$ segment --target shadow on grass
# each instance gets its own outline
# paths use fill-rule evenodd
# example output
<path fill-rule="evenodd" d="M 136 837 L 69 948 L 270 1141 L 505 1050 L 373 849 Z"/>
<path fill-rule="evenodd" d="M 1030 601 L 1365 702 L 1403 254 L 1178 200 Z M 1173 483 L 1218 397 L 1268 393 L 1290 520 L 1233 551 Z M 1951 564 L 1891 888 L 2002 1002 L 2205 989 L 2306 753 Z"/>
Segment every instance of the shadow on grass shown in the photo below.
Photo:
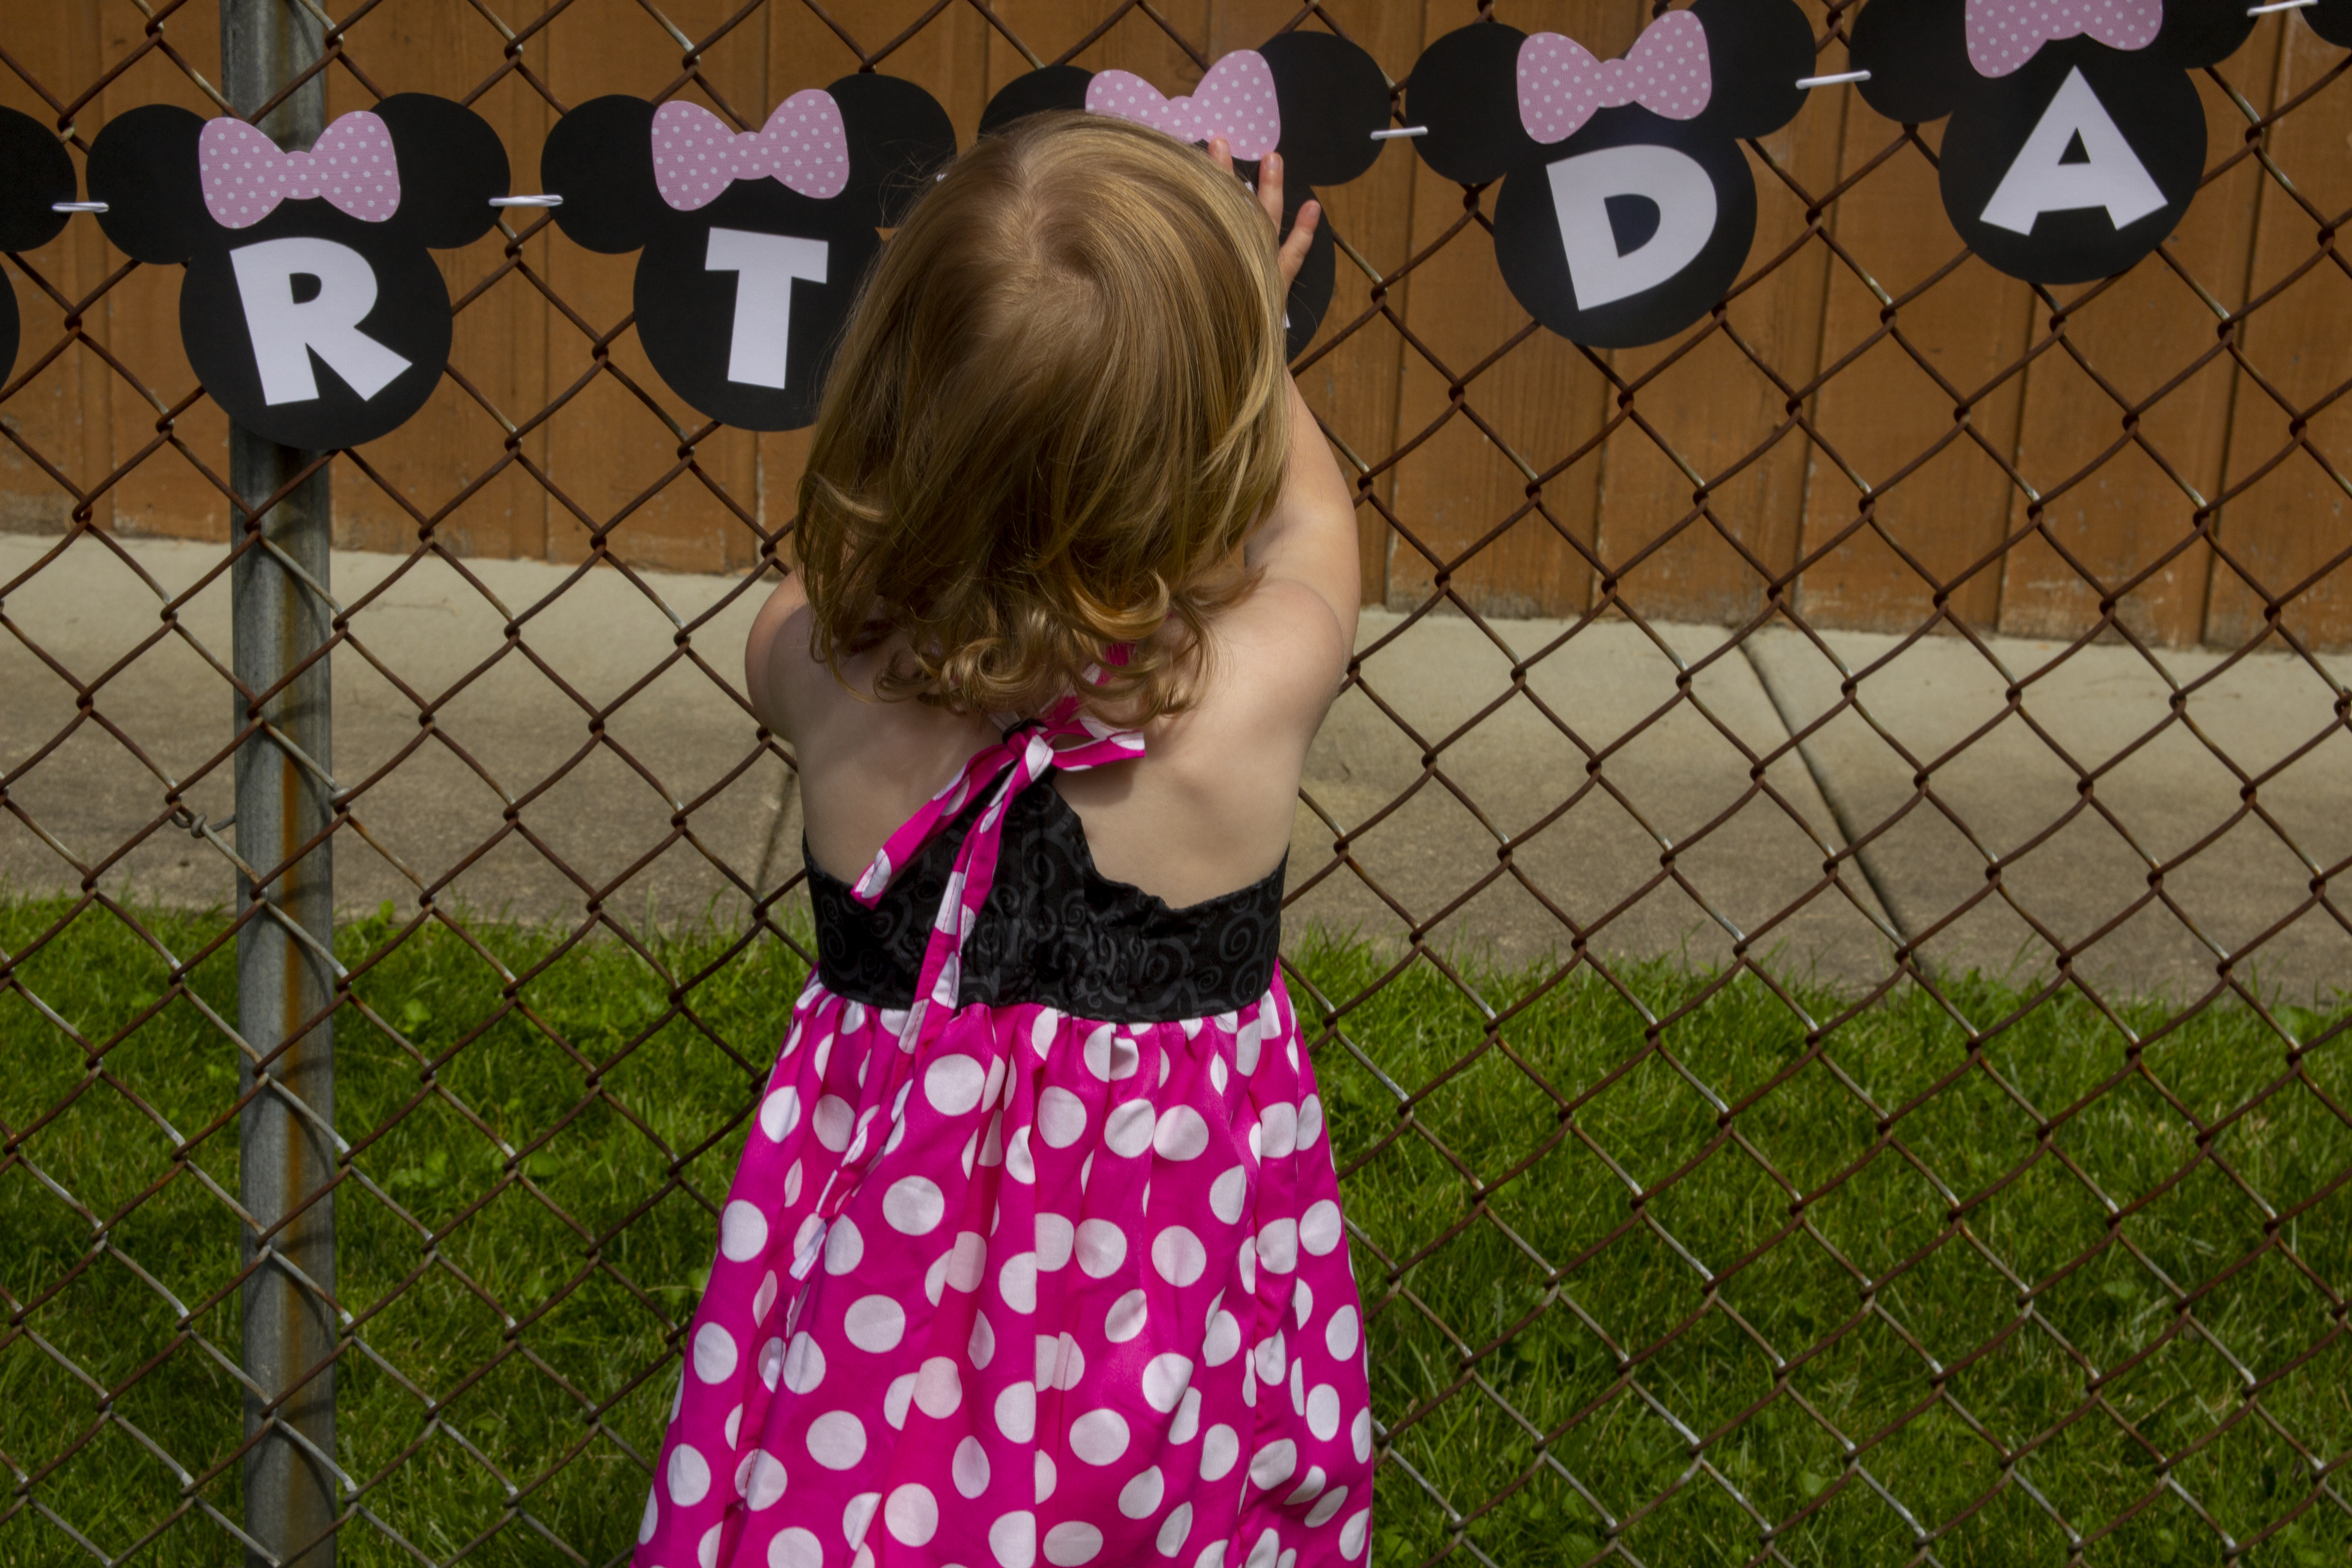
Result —
<path fill-rule="evenodd" d="M 1390 960 L 1309 931 L 1290 944 L 1300 1015 L 1331 1024 L 1316 1049 L 1369 1317 L 1375 1411 L 1384 1428 L 1376 1561 L 1744 1563 L 1973 1564 L 2063 1561 L 2074 1530 L 2084 1563 L 2344 1563 L 2352 1523 L 2314 1471 L 2352 1447 L 2345 1297 L 2352 1289 L 2352 1089 L 2344 1016 L 2137 1004 L 2111 1017 L 2071 994 L 2040 1003 L 1979 977 L 1898 993 L 1821 1034 L 1768 986 L 1654 963 L 1565 979 L 1417 962 L 1370 994 Z M 774 933 L 684 928 L 630 943 L 494 921 L 406 930 L 383 915 L 338 933 L 356 1004 L 337 1021 L 339 1129 L 352 1151 L 336 1213 L 352 1345 L 340 1370 L 340 1458 L 358 1484 L 344 1563 L 616 1562 L 629 1549 L 675 1373 L 670 1342 L 691 1309 L 747 1115 L 806 972 Z M 236 1192 L 233 952 L 219 947 L 173 983 L 172 960 L 103 907 L 0 901 L 0 1450 L 17 1482 L 0 1511 L 0 1564 L 90 1561 L 71 1533 L 145 1564 L 219 1563 L 235 1552 L 211 1512 L 237 1517 L 237 1230 L 223 1194 Z M 140 909 L 140 925 L 182 961 L 219 939 L 222 917 Z M 1811 985 L 1788 994 L 1811 1019 L 1835 1018 L 1849 1002 Z"/>

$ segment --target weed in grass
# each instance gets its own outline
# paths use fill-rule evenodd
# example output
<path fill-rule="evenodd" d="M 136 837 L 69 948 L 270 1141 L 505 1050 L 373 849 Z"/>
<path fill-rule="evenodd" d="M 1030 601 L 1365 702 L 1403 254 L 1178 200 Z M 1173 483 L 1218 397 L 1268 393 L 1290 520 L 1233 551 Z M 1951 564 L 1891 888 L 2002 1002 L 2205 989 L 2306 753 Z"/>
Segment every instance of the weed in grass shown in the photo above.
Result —
<path fill-rule="evenodd" d="M 1898 994 L 1821 1032 L 1765 985 L 1652 963 L 1601 979 L 1466 970 L 1475 1000 L 1427 962 L 1375 988 L 1389 957 L 1306 932 L 1292 943 L 1301 1015 L 1334 1021 L 1317 1059 L 1346 1193 L 1384 1445 L 1374 1558 L 1401 1566 L 1454 1552 L 1545 1568 L 1619 1552 L 1658 1566 L 1752 1562 L 1763 1546 L 1806 1568 L 1933 1561 L 1957 1566 L 2067 1561 L 2098 1563 L 2345 1563 L 2352 1520 L 2316 1471 L 2352 1449 L 2352 1135 L 2346 1018 L 2286 1010 L 2293 1048 L 2252 1011 L 2133 1005 L 2113 1020 L 2070 994 L 2037 1005 L 1979 978 Z M 628 942 L 488 921 L 405 930 L 385 913 L 338 934 L 357 1004 L 337 1021 L 339 1129 L 352 1149 L 336 1214 L 352 1348 L 340 1367 L 340 1458 L 359 1485 L 343 1561 L 537 1563 L 626 1554 L 676 1371 L 669 1342 L 692 1307 L 750 1105 L 806 972 L 774 933 L 682 929 Z M 237 1517 L 237 1231 L 220 1195 L 236 1190 L 233 962 L 218 915 L 136 910 L 173 963 L 100 905 L 0 903 L 0 1449 L 20 1483 L 0 1512 L 0 1565 L 87 1561 L 59 1521 L 142 1564 L 219 1563 L 235 1553 L 208 1512 Z M 1840 1018 L 1845 999 L 1808 988 L 1791 994 L 1811 1019 Z"/>

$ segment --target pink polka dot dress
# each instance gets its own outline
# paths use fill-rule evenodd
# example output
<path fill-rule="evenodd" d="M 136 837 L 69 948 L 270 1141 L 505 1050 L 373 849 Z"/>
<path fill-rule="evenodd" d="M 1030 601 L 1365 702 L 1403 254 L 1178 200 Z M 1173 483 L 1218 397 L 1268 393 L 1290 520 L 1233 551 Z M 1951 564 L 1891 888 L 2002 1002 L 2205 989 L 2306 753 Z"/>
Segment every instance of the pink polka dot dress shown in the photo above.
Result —
<path fill-rule="evenodd" d="M 709 1283 L 687 1336 L 683 1375 L 640 1528 L 635 1568 L 1013 1568 L 1175 1564 L 1181 1568 L 1328 1568 L 1368 1561 L 1372 1438 L 1360 1313 L 1316 1080 L 1276 964 L 1282 875 L 1181 910 L 1096 873 L 1076 816 L 1050 785 L 1050 773 L 1131 762 L 1142 738 L 1086 720 L 1067 703 L 973 757 L 955 782 L 901 828 L 853 887 L 810 868 L 821 963 L 799 1000 L 724 1207 Z"/>

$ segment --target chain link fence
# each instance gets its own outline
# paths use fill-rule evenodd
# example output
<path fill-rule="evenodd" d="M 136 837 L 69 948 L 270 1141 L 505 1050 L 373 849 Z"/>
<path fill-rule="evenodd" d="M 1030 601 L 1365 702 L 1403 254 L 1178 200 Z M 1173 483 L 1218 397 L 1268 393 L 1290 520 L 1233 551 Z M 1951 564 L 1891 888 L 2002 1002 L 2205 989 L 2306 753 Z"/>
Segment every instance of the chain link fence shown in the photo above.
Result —
<path fill-rule="evenodd" d="M 1401 147 L 1330 204 L 1339 289 L 1298 375 L 1357 486 L 1368 591 L 1366 641 L 1303 793 L 1286 973 L 1316 1036 L 1371 1337 L 1381 1563 L 2346 1563 L 2352 1540 L 2352 1076 L 2335 985 L 2347 968 L 2348 565 L 2346 64 L 2287 15 L 2200 80 L 2212 137 L 2205 188 L 2179 233 L 2126 276 L 2075 289 L 2027 289 L 1960 249 L 1933 201 L 1938 128 L 1890 125 L 1836 90 L 1750 152 L 1763 217 L 1747 273 L 1714 315 L 1657 349 L 1597 353 L 1541 333 L 1494 281 L 1487 192 L 1438 183 Z M 625 1559 L 727 1174 L 812 945 L 798 894 L 789 755 L 748 716 L 734 661 L 787 534 L 799 437 L 721 430 L 671 397 L 634 345 L 624 259 L 589 257 L 517 208 L 491 239 L 442 259 L 459 319 L 449 377 L 400 437 L 252 479 L 177 350 L 176 278 L 109 252 L 87 219 L 13 267 L 26 342 L 1 401 L 10 731 L 0 741 L 11 893 L 0 935 L 0 1563 L 614 1563 Z M 626 0 L 366 0 L 310 15 L 319 64 L 246 109 L 265 113 L 322 84 L 329 114 L 420 88 L 469 101 L 506 137 L 522 191 L 553 117 L 600 91 L 696 97 L 750 129 L 785 94 L 866 65 L 925 81 L 968 137 L 990 89 L 1040 62 L 1125 66 L 1168 88 L 1285 26 L 1344 31 L 1397 78 L 1468 5 Z M 159 98 L 226 112 L 218 13 L 195 0 L 90 0 L 0 24 L 6 100 L 55 124 L 79 158 L 110 112 Z M 227 582 L 268 565 L 318 620 L 318 646 L 256 677 L 228 647 Z M 266 1105 L 320 1153 L 320 1181 L 256 1208 L 249 1131 Z M 320 815 L 263 851 L 236 768 L 266 747 Z M 1637 0 L 1501 9 L 1620 50 L 1650 14 Z M 333 495 L 336 577 L 276 537 L 321 474 Z M 261 1286 L 322 1336 L 265 1375 L 250 1352 Z M 254 1535 L 255 1496 L 307 1472 L 325 1511 L 291 1534 Z M 332 665 L 335 749 L 302 748 L 287 703 Z M 331 845 L 341 925 L 288 913 Z M 279 951 L 276 1025 L 237 980 L 265 934 Z M 1813 8 L 1822 72 L 1842 69 L 1848 8 Z M 334 1099 L 305 1087 L 302 1049 L 332 1031 Z"/>

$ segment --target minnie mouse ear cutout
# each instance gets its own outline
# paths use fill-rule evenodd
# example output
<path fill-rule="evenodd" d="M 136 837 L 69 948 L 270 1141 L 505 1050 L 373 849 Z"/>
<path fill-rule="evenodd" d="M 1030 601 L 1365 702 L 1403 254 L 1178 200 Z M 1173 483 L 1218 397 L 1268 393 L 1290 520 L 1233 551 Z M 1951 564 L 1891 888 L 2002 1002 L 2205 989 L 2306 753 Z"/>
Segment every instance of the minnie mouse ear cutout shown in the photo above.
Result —
<path fill-rule="evenodd" d="M 89 182 L 109 238 L 138 260 L 187 264 L 181 293 L 181 331 L 191 363 L 210 395 L 240 425 L 282 445 L 315 450 L 354 446 L 389 433 L 422 406 L 446 367 L 452 333 L 447 289 L 427 250 L 462 245 L 488 231 L 497 216 L 488 201 L 507 189 L 508 159 L 493 131 L 469 109 L 444 99 L 404 93 L 331 121 L 309 153 L 282 153 L 257 129 L 234 117 L 205 120 L 171 105 L 146 105 L 111 120 L 91 145 Z"/>
<path fill-rule="evenodd" d="M 680 100 L 656 106 L 628 96 L 594 100 L 567 113 L 549 135 L 541 165 L 560 228 L 586 247 L 613 254 L 640 250 L 633 290 L 638 336 L 657 373 L 692 407 L 724 424 L 755 430 L 796 429 L 814 420 L 829 361 L 861 280 L 881 246 L 877 227 L 896 223 L 956 148 L 951 122 L 931 95 L 915 84 L 867 72 L 790 95 L 756 131 L 740 133 L 709 109 Z"/>
<path fill-rule="evenodd" d="M 1949 115 L 1940 154 L 1939 184 L 1947 214 L 1962 239 L 1999 270 L 2040 284 L 2079 283 L 2124 270 L 2153 249 L 2177 226 L 2201 181 L 2207 139 L 2201 103 L 2187 71 L 2234 50 L 2253 25 L 2247 0 L 1867 0 L 1855 22 L 1851 50 L 1853 64 L 1872 73 L 1861 94 L 1882 115 L 1913 123 Z"/>
<path fill-rule="evenodd" d="M 1597 347 L 1628 347 L 1666 339 L 1706 313 L 1735 279 L 1753 240 L 1757 197 L 1740 140 L 1779 129 L 1804 101 L 1799 80 L 1813 58 L 1810 26 L 1792 0 L 1703 0 L 1652 22 L 1622 59 L 1598 60 L 1578 42 L 1555 34 L 1525 35 L 1494 22 L 1475 23 L 1433 41 L 1408 77 L 1404 117 L 1428 128 L 1415 148 L 1435 173 L 1471 184 L 1502 179 L 1493 220 L 1497 263 L 1515 296 L 1541 323 L 1571 341 Z"/>
<path fill-rule="evenodd" d="M 54 204 L 71 202 L 76 190 L 75 172 L 69 156 L 58 138 L 38 121 L 16 110 L 0 108 L 0 249 L 13 252 L 36 248 L 60 232 L 69 215 L 54 210 Z M 12 374 L 22 330 L 12 288 L 0 285 L 0 385 Z"/>

